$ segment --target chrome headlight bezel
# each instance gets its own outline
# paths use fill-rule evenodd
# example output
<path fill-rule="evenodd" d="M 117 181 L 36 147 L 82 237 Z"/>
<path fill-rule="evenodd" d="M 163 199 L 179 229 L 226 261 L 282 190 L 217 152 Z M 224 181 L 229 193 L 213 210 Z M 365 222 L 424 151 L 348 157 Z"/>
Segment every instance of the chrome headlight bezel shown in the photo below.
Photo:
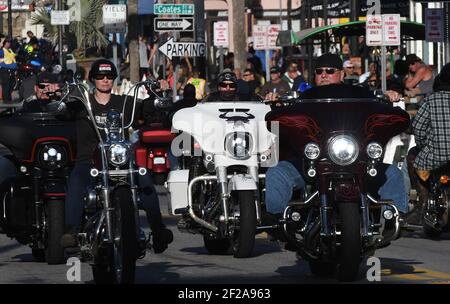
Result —
<path fill-rule="evenodd" d="M 113 165 L 116 166 L 121 166 L 127 163 L 129 159 L 130 155 L 129 154 L 129 150 L 127 146 L 121 143 L 115 143 L 110 146 L 107 153 L 109 162 Z"/>
<path fill-rule="evenodd" d="M 253 138 L 251 134 L 247 132 L 233 132 L 226 135 L 224 142 L 225 149 L 230 156 L 235 159 L 240 160 L 244 160 L 249 159 L 253 150 Z"/>
<path fill-rule="evenodd" d="M 304 155 L 310 160 L 315 160 L 319 158 L 320 154 L 320 149 L 319 145 L 313 142 L 306 144 L 304 151 Z"/>
<path fill-rule="evenodd" d="M 384 152 L 383 148 L 379 143 L 375 142 L 372 142 L 367 145 L 366 152 L 369 158 L 377 160 L 381 158 L 383 156 L 383 152 Z"/>
<path fill-rule="evenodd" d="M 50 170 L 54 170 L 59 169 L 63 167 L 67 164 L 68 160 L 68 154 L 65 147 L 61 145 L 55 144 L 44 144 L 39 150 L 37 157 L 39 164 L 44 168 Z"/>
<path fill-rule="evenodd" d="M 349 165 L 356 161 L 359 155 L 359 147 L 357 141 L 351 136 L 341 134 L 343 135 L 338 135 L 333 137 L 329 140 L 328 149 L 328 154 L 330 158 L 334 163 L 338 165 L 343 166 Z"/>

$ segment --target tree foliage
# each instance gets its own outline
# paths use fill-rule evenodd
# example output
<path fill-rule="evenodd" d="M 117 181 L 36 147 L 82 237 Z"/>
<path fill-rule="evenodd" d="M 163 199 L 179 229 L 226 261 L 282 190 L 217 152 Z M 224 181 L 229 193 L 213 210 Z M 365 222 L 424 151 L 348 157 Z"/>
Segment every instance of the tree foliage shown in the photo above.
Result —
<path fill-rule="evenodd" d="M 103 47 L 108 44 L 108 40 L 102 30 L 103 25 L 102 18 L 102 6 L 107 3 L 107 0 L 80 0 L 81 6 L 80 12 L 81 16 L 81 21 L 72 21 L 69 26 L 69 31 L 75 34 L 77 41 L 77 49 L 85 49 L 91 47 Z M 58 38 L 58 26 L 52 25 L 50 15 L 45 8 L 36 8 L 35 12 L 31 14 L 30 18 L 33 25 L 39 24 L 43 25 L 49 37 L 53 43 L 56 43 Z"/>

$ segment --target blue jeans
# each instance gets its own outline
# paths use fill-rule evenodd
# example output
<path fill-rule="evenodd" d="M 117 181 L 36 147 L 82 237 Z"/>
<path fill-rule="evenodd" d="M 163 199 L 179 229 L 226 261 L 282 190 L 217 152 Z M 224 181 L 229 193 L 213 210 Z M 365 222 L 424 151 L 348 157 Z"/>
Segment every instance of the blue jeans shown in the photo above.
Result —
<path fill-rule="evenodd" d="M 7 158 L 1 155 L 0 156 L 0 185 L 5 181 L 8 179 L 12 179 L 18 176 L 18 171 L 15 165 Z"/>
<path fill-rule="evenodd" d="M 68 188 L 65 205 L 66 215 L 66 225 L 72 233 L 79 232 L 80 228 L 84 205 L 83 199 L 88 192 L 94 185 L 94 179 L 90 174 L 91 164 L 85 163 L 77 163 L 74 167 L 70 175 Z M 138 175 L 139 193 L 143 207 L 146 213 L 149 224 L 153 232 L 163 227 L 162 219 L 160 210 L 158 197 L 152 181 L 151 175 L 147 172 L 144 176 Z"/>
<path fill-rule="evenodd" d="M 274 213 L 283 213 L 289 202 L 294 188 L 303 189 L 305 185 L 304 179 L 294 165 L 287 161 L 280 161 L 276 166 L 269 168 L 266 174 L 266 187 L 265 200 L 267 212 Z M 401 171 L 395 165 L 390 165 L 385 169 L 384 176 L 386 180 L 383 185 L 379 188 L 378 193 L 381 199 L 392 200 L 400 212 L 406 213 L 408 210 L 408 199 Z M 379 174 L 384 173 L 379 171 Z"/>

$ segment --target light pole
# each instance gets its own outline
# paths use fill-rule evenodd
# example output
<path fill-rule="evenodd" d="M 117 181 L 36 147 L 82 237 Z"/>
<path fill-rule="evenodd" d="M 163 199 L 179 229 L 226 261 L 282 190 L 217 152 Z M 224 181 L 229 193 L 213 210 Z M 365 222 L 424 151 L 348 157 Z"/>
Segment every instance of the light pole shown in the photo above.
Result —
<path fill-rule="evenodd" d="M 8 0 L 8 36 L 11 40 L 12 36 L 12 0 Z"/>

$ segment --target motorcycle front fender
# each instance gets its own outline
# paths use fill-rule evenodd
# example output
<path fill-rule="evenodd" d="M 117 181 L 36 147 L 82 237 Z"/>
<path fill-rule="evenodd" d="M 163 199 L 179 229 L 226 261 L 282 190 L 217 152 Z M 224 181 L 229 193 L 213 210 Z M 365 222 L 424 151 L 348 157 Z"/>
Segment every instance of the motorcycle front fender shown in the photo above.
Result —
<path fill-rule="evenodd" d="M 228 183 L 228 187 L 229 191 L 252 190 L 256 190 L 258 189 L 257 184 L 251 175 L 247 174 L 238 174 L 232 176 Z"/>

